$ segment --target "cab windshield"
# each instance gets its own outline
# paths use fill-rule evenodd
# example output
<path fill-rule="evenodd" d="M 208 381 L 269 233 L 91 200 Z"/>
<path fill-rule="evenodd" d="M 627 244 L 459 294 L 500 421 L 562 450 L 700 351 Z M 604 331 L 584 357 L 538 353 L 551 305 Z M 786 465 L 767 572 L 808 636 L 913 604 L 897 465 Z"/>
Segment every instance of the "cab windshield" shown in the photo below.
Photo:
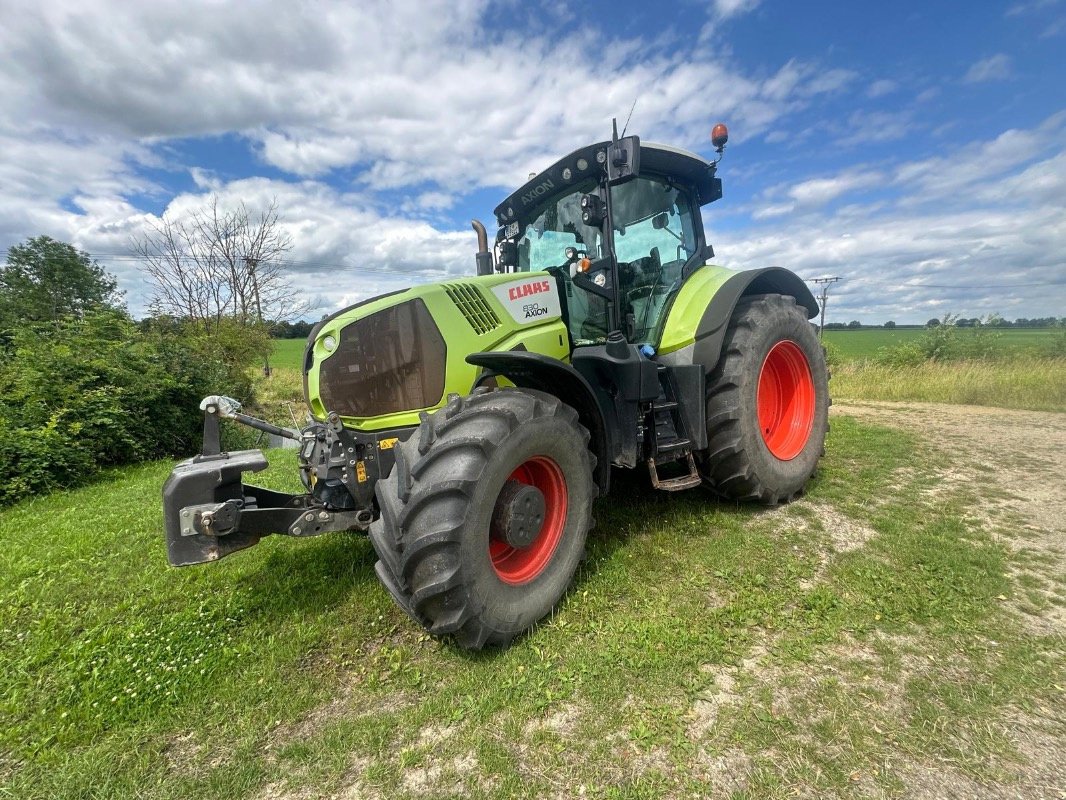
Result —
<path fill-rule="evenodd" d="M 558 199 L 554 204 L 547 206 L 541 214 L 526 227 L 518 241 L 518 272 L 537 271 L 568 264 L 566 249 L 572 247 L 594 259 L 603 256 L 602 235 L 599 228 L 589 227 L 581 222 L 580 196 L 596 190 L 596 182 L 592 180 L 576 186 L 572 192 Z"/>

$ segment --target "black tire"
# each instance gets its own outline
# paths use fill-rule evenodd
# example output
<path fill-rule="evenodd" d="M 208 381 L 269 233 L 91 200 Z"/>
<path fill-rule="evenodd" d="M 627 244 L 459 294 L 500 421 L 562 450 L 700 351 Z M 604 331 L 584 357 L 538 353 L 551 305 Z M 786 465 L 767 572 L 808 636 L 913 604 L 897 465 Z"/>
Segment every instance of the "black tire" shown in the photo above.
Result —
<path fill-rule="evenodd" d="M 807 315 L 791 296 L 768 294 L 742 298 L 733 312 L 718 364 L 708 377 L 707 419 L 709 444 L 700 468 L 705 481 L 717 494 L 732 500 L 753 500 L 771 505 L 792 500 L 802 492 L 813 475 L 824 448 L 830 402 L 825 355 Z M 763 397 L 764 419 L 760 423 L 760 393 Z M 811 383 L 803 382 L 804 366 Z M 804 439 L 803 426 L 810 425 Z M 788 403 L 776 401 L 788 397 Z"/>
<path fill-rule="evenodd" d="M 397 447 L 395 468 L 375 487 L 381 514 L 368 531 L 379 558 L 376 573 L 401 607 L 432 635 L 453 634 L 459 646 L 477 650 L 488 644 L 504 646 L 551 612 L 567 590 L 582 558 L 596 489 L 592 476 L 595 458 L 588 449 L 589 432 L 579 424 L 577 412 L 551 395 L 526 389 L 503 389 L 494 391 L 480 390 L 468 397 L 454 397 L 439 412 L 424 416 L 417 432 Z M 499 518 L 493 515 L 505 488 L 514 493 L 513 475 L 536 485 L 545 483 L 543 517 L 534 541 L 523 548 L 499 540 Z"/>

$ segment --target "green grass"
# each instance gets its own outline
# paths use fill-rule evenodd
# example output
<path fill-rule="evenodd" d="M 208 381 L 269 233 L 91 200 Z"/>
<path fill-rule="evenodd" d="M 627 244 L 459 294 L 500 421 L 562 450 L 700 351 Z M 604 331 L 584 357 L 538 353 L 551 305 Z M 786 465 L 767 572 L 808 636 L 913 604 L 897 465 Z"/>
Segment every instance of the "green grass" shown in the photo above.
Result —
<path fill-rule="evenodd" d="M 837 330 L 824 331 L 824 339 L 843 361 L 852 361 L 875 358 L 881 348 L 891 348 L 907 342 L 915 341 L 925 333 L 924 329 L 877 329 Z M 1022 329 L 1004 328 L 991 330 L 996 334 L 1001 334 L 996 344 L 998 350 L 1015 355 L 1032 355 L 1037 353 L 1057 335 L 1062 336 L 1061 331 L 1050 329 Z M 960 328 L 959 335 L 964 337 L 973 331 Z"/>
<path fill-rule="evenodd" d="M 467 654 L 425 635 L 395 606 L 373 576 L 373 548 L 360 536 L 334 534 L 304 542 L 275 538 L 214 565 L 175 571 L 165 566 L 158 497 L 169 463 L 116 471 L 109 483 L 29 501 L 0 514 L 0 797 L 227 798 L 327 795 L 347 787 L 356 796 L 526 797 L 559 794 L 611 798 L 703 795 L 726 787 L 733 771 L 713 767 L 719 757 L 750 766 L 749 798 L 850 792 L 858 773 L 884 791 L 898 791 L 898 777 L 890 766 L 906 758 L 949 762 L 978 780 L 994 780 L 1017 755 L 1001 730 L 1012 709 L 1046 709 L 1049 719 L 1066 718 L 1060 689 L 1066 679 L 1061 644 L 1023 632 L 998 599 L 1022 590 L 1008 577 L 1014 558 L 994 531 L 963 519 L 978 490 L 965 487 L 930 500 L 925 492 L 948 456 L 899 432 L 835 417 L 826 460 L 806 502 L 771 512 L 716 502 L 699 491 L 671 495 L 651 492 L 643 475 L 626 474 L 594 511 L 599 523 L 573 591 L 553 618 L 507 650 Z M 291 489 L 295 480 L 291 452 L 274 451 L 264 483 Z M 837 553 L 827 543 L 849 525 L 864 530 L 864 546 Z M 700 718 L 701 702 L 728 681 L 733 687 L 713 719 Z"/>
<path fill-rule="evenodd" d="M 302 369 L 302 361 L 306 344 L 306 339 L 273 339 L 274 349 L 271 358 L 271 365 L 282 368 L 298 370 Z"/>

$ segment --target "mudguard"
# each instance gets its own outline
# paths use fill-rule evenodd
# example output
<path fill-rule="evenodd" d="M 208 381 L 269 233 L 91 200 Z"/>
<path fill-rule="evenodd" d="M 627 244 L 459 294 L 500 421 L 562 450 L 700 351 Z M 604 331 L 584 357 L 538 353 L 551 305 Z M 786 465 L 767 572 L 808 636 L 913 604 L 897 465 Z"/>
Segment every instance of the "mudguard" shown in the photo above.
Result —
<path fill-rule="evenodd" d="M 609 486 L 612 445 L 610 431 L 593 389 L 585 378 L 572 366 L 562 361 L 542 354 L 520 351 L 474 353 L 466 357 L 467 362 L 503 376 L 519 387 L 534 389 L 554 395 L 575 409 L 583 426 L 589 430 L 591 437 L 590 446 L 597 459 L 594 476 L 602 494 L 606 494 Z"/>
<path fill-rule="evenodd" d="M 707 265 L 697 270 L 687 279 L 671 305 L 658 347 L 658 361 L 673 366 L 701 363 L 709 373 L 718 362 L 729 320 L 740 297 L 758 294 L 775 293 L 795 297 L 798 304 L 806 308 L 810 319 L 815 317 L 819 310 L 816 300 L 801 278 L 790 271 L 778 266 L 740 272 L 712 265 Z"/>

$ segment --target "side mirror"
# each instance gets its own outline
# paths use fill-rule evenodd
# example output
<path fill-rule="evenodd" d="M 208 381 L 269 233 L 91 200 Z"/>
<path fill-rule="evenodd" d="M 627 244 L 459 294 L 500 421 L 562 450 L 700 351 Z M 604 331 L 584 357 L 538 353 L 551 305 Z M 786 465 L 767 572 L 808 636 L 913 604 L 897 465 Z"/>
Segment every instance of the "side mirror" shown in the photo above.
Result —
<path fill-rule="evenodd" d="M 605 286 L 598 285 L 587 273 L 579 272 L 573 277 L 572 282 L 580 288 L 603 298 L 608 301 L 613 300 L 613 291 Z"/>
<path fill-rule="evenodd" d="M 612 142 L 607 148 L 607 169 L 608 183 L 613 186 L 621 184 L 639 176 L 640 168 L 640 141 L 638 136 L 629 136 Z"/>

